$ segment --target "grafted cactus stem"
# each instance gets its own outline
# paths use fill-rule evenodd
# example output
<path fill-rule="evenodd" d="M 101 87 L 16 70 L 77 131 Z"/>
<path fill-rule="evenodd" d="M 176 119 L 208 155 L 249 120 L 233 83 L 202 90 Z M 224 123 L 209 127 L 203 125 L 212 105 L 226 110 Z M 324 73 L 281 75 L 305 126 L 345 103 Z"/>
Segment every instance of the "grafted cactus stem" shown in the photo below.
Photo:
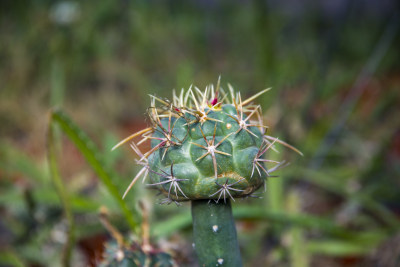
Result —
<path fill-rule="evenodd" d="M 209 204 L 207 200 L 196 200 L 192 201 L 192 207 L 193 229 L 194 241 L 193 245 L 197 255 L 198 256 L 199 266 L 228 266 L 237 267 L 242 266 L 242 262 L 239 249 L 234 221 L 231 206 L 229 198 L 226 202 L 210 202 Z"/>

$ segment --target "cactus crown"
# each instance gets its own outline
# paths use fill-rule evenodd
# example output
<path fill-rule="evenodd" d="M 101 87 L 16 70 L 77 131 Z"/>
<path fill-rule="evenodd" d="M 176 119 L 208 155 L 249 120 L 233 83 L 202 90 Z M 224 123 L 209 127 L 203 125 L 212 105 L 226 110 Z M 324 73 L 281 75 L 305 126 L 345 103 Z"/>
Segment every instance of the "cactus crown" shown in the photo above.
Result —
<path fill-rule="evenodd" d="M 271 173 L 281 167 L 285 163 L 264 159 L 266 152 L 271 149 L 275 150 L 274 144 L 279 143 L 289 147 L 301 154 L 298 150 L 277 138 L 272 137 L 266 134 L 267 126 L 263 124 L 261 107 L 252 101 L 271 88 L 266 89 L 243 101 L 239 92 L 235 92 L 229 84 L 229 93 L 225 92 L 218 81 L 216 88 L 212 85 L 206 87 L 204 92 L 195 87 L 189 88 L 186 92 L 182 89 L 179 95 L 174 91 L 172 101 L 151 96 L 151 106 L 147 111 L 151 126 L 131 135 L 120 142 L 114 148 L 131 141 L 135 138 L 142 138 L 137 142 L 131 142 L 131 147 L 139 157 L 138 163 L 142 168 L 126 190 L 124 197 L 136 181 L 141 177 L 149 177 L 151 182 L 148 186 L 155 187 L 167 197 L 164 202 L 206 199 L 212 199 L 217 201 L 249 196 L 256 190 L 264 185 Z M 147 141 L 151 141 L 151 149 L 143 154 L 138 146 Z"/>

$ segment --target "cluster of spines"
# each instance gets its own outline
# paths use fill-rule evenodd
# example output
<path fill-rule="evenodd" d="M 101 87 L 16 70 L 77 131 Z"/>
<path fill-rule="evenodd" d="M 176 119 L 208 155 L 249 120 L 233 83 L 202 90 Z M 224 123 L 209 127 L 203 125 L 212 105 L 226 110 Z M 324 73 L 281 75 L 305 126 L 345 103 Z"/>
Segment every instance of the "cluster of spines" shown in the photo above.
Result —
<path fill-rule="evenodd" d="M 154 173 L 165 179 L 160 183 L 149 184 L 150 186 L 166 184 L 170 184 L 168 195 L 168 202 L 173 202 L 170 197 L 172 188 L 178 198 L 178 190 L 183 197 L 187 198 L 178 183 L 187 179 L 177 179 L 173 173 L 173 164 L 171 164 L 171 169 L 170 174 L 161 170 L 159 172 L 151 169 L 148 161 L 148 157 L 159 149 L 163 149 L 162 158 L 164 158 L 168 150 L 172 146 L 178 146 L 182 145 L 188 134 L 182 139 L 177 138 L 173 133 L 174 127 L 179 118 L 186 120 L 187 129 L 192 124 L 199 123 L 199 127 L 202 135 L 207 145 L 205 146 L 192 142 L 192 144 L 207 150 L 197 161 L 209 155 L 212 157 L 215 177 L 217 178 L 217 170 L 216 153 L 232 156 L 230 154 L 217 150 L 218 146 L 232 134 L 237 134 L 243 130 L 259 139 L 248 127 L 258 127 L 262 134 L 262 143 L 253 161 L 251 177 L 253 176 L 256 169 L 260 176 L 263 171 L 269 178 L 272 172 L 283 166 L 284 162 L 280 162 L 264 159 L 263 155 L 270 149 L 276 150 L 273 144 L 278 143 L 288 147 L 300 154 L 301 152 L 287 143 L 266 134 L 266 130 L 268 127 L 263 124 L 261 106 L 253 104 L 252 101 L 270 89 L 270 88 L 264 90 L 243 101 L 242 101 L 240 92 L 235 92 L 231 85 L 228 84 L 231 99 L 229 102 L 229 96 L 220 86 L 219 80 L 215 90 L 213 85 L 207 86 L 204 92 L 196 87 L 190 87 L 186 92 L 183 88 L 178 95 L 174 89 L 172 102 L 150 95 L 151 99 L 151 106 L 148 110 L 148 116 L 152 126 L 135 133 L 126 138 L 117 144 L 113 149 L 118 147 L 127 142 L 131 142 L 131 146 L 140 159 L 135 162 L 143 167 L 129 185 L 123 196 L 124 198 L 137 180 L 142 176 L 144 181 L 150 172 Z M 227 115 L 238 123 L 239 127 L 237 131 L 226 136 L 216 144 L 215 137 L 217 123 L 222 123 L 222 121 L 208 116 L 210 111 L 219 111 L 224 104 L 229 104 L 234 106 L 237 114 L 235 116 L 228 114 Z M 227 196 L 234 200 L 228 190 L 238 191 L 242 190 L 232 188 L 233 185 L 238 184 L 240 180 L 228 185 L 228 179 L 225 184 L 216 184 L 221 188 L 209 197 L 213 197 L 220 193 L 217 200 L 218 202 L 223 195 L 224 202 Z M 215 123 L 213 138 L 209 141 L 203 132 L 201 127 L 205 121 L 214 121 Z M 146 141 L 154 138 L 160 142 L 144 154 L 141 152 L 138 146 Z M 267 169 L 263 166 L 263 162 L 276 163 L 274 167 Z M 160 121 L 165 118 L 168 118 L 168 123 L 165 128 Z M 132 140 L 140 135 L 141 139 L 135 144 Z M 162 137 L 154 137 L 153 132 L 160 132 Z M 257 117 L 257 121 L 249 120 L 253 117 Z M 157 101 L 160 105 L 156 105 Z M 171 118 L 175 118 L 174 122 Z"/>

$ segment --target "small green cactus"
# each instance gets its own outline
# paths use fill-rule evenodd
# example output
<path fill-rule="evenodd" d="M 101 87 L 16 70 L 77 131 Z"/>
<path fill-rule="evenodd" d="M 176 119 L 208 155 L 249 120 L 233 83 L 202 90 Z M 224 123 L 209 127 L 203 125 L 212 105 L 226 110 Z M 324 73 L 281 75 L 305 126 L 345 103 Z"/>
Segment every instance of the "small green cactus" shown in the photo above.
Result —
<path fill-rule="evenodd" d="M 119 247 L 116 241 L 111 241 L 106 243 L 105 247 L 104 258 L 101 263 L 99 263 L 98 267 L 122 267 L 120 266 L 129 267 L 139 267 L 143 266 L 156 267 L 170 267 L 177 266 L 170 255 L 164 252 L 155 250 L 150 252 L 145 252 L 141 247 L 134 243 L 131 243 L 129 246 Z"/>
<path fill-rule="evenodd" d="M 195 245 L 206 244 L 198 238 L 208 236 L 207 242 L 211 242 L 210 236 L 205 234 L 198 226 L 205 225 L 198 222 L 207 222 L 212 215 L 214 224 L 209 231 L 224 225 L 231 230 L 231 241 L 237 239 L 232 217 L 229 221 L 218 218 L 218 207 L 221 206 L 221 213 L 226 213 L 226 206 L 231 214 L 230 201 L 236 198 L 251 196 L 256 190 L 265 185 L 267 177 L 285 163 L 269 160 L 263 158 L 267 151 L 274 148 L 275 143 L 279 143 L 289 147 L 300 153 L 297 149 L 276 138 L 266 135 L 267 126 L 263 125 L 261 107 L 251 102 L 256 98 L 270 89 L 266 89 L 243 101 L 240 94 L 235 92 L 230 85 L 228 94 L 221 88 L 218 81 L 216 88 L 211 85 L 203 92 L 197 88 L 190 88 L 186 92 L 182 89 L 179 95 L 174 92 L 172 101 L 151 96 L 151 106 L 147 112 L 151 126 L 132 135 L 121 141 L 115 148 L 138 137 L 142 137 L 137 143 L 132 142 L 131 147 L 139 156 L 137 163 L 143 167 L 126 190 L 124 197 L 136 181 L 141 177 L 150 179 L 148 186 L 156 188 L 166 196 L 165 203 L 187 201 L 192 201 L 192 214 L 194 219 Z M 213 255 L 207 250 L 196 249 L 201 264 L 212 265 L 241 266 L 240 255 L 236 240 L 233 247 L 226 242 L 227 235 L 216 238 L 216 234 L 210 233 L 217 247 L 226 247 Z M 141 152 L 138 146 L 149 139 L 151 143 L 151 149 L 145 153 Z M 211 201 L 216 202 L 207 208 L 200 208 Z M 237 254 L 229 261 L 229 255 Z M 202 214 L 198 217 L 195 210 Z M 200 251 L 208 251 L 201 255 Z"/>
<path fill-rule="evenodd" d="M 144 167 L 133 180 L 124 196 L 141 175 L 145 179 L 148 175 L 151 181 L 149 185 L 157 188 L 171 201 L 198 200 L 203 199 L 225 200 L 229 197 L 233 200 L 238 197 L 246 197 L 265 184 L 267 177 L 284 163 L 265 159 L 263 157 L 267 150 L 273 148 L 275 142 L 290 146 L 285 143 L 264 133 L 267 128 L 262 122 L 261 107 L 252 103 L 255 98 L 269 90 L 269 88 L 242 102 L 240 93 L 235 93 L 230 86 L 231 102 L 228 96 L 218 85 L 215 92 L 212 85 L 202 92 L 198 89 L 189 89 L 186 93 L 182 90 L 178 97 L 174 92 L 173 101 L 163 100 L 151 95 L 152 104 L 148 111 L 151 127 L 145 129 L 134 134 L 120 142 L 115 148 L 126 142 L 131 141 L 134 137 L 142 136 L 141 140 L 136 144 L 132 142 L 131 147 L 141 158 L 136 162 Z M 143 154 L 137 146 L 147 140 L 151 140 L 151 150 Z M 276 164 L 270 168 L 265 167 L 265 163 Z M 156 107 L 156 101 L 160 103 L 160 107 Z"/>
<path fill-rule="evenodd" d="M 114 239 L 105 243 L 105 249 L 102 261 L 97 265 L 100 267 L 139 267 L 143 266 L 154 267 L 172 267 L 177 266 L 171 255 L 161 250 L 154 247 L 150 244 L 150 233 L 148 217 L 148 213 L 142 202 L 139 202 L 142 212 L 143 219 L 142 224 L 142 231 L 141 242 L 127 241 L 123 238 L 122 234 L 111 224 L 108 218 L 108 211 L 105 207 L 101 207 L 99 217 L 100 221 Z"/>

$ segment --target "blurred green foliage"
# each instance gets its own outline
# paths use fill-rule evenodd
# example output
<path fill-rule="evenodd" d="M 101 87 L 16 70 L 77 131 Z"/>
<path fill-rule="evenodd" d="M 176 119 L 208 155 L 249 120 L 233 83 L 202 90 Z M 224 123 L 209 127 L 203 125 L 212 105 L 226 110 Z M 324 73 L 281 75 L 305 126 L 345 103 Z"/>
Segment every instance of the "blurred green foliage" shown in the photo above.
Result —
<path fill-rule="evenodd" d="M 180 207 L 153 204 L 158 199 L 141 184 L 136 186 L 123 202 L 133 213 L 133 223 L 124 215 L 120 200 L 116 200 L 117 192 L 121 195 L 138 169 L 134 162 L 134 156 L 127 148 L 110 152 L 111 147 L 120 139 L 146 125 L 144 113 L 149 104 L 148 93 L 170 98 L 172 88 L 188 88 L 192 83 L 202 88 L 222 75 L 222 86 L 229 82 L 244 95 L 250 95 L 267 87 L 274 88 L 258 100 L 266 112 L 264 119 L 272 134 L 298 147 L 305 155 L 302 159 L 282 148 L 280 154 L 270 156 L 291 160 L 291 165 L 280 172 L 280 178 L 270 179 L 264 198 L 235 202 L 234 207 L 244 259 L 248 266 L 325 266 L 329 264 L 353 266 L 357 264 L 384 264 L 399 256 L 394 248 L 389 256 L 382 249 L 399 235 L 400 189 L 400 60 L 399 7 L 396 1 L 292 1 L 134 1 L 122 0 L 82 1 L 17 0 L 0 2 L 0 266 L 56 266 L 60 264 L 68 235 L 68 225 L 63 204 L 49 172 L 46 148 L 46 133 L 51 116 L 50 109 L 56 106 L 66 111 L 76 126 L 101 154 L 101 167 L 90 161 L 85 163 L 92 154 L 77 143 L 82 136 L 72 138 L 65 128 L 55 127 L 53 134 L 58 169 L 75 224 L 71 260 L 73 266 L 98 263 L 102 241 L 90 241 L 96 236 L 109 237 L 98 218 L 97 211 L 102 204 L 110 210 L 112 224 L 127 235 L 140 217 L 136 211 L 137 200 L 142 199 L 152 207 L 151 228 L 154 242 L 168 247 L 181 265 L 192 265 L 190 216 L 187 204 Z M 112 170 L 108 176 L 116 187 L 111 193 L 99 172 L 101 168 Z M 98 247 L 88 246 L 98 242 Z"/>

